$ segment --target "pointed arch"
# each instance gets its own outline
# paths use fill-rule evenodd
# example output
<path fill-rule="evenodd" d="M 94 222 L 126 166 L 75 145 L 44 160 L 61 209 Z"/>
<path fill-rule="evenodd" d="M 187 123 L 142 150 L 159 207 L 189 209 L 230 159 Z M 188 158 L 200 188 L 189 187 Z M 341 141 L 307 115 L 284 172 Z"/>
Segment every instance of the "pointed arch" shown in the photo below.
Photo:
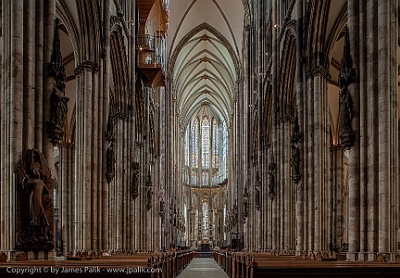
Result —
<path fill-rule="evenodd" d="M 111 45 L 110 49 L 111 55 L 111 65 L 114 83 L 114 93 L 115 109 L 116 115 L 120 114 L 124 115 L 127 111 L 128 98 L 129 98 L 127 91 L 128 81 L 127 82 L 128 74 L 128 69 L 127 62 L 125 45 L 123 33 L 123 29 L 120 24 L 114 24 L 111 31 L 111 37 L 110 41 Z"/>
<path fill-rule="evenodd" d="M 295 111 L 296 97 L 295 83 L 296 63 L 296 38 L 294 26 L 292 26 L 285 29 L 285 31 L 281 45 L 282 52 L 281 55 L 282 59 L 279 76 L 278 101 L 280 107 L 281 117 L 285 115 L 289 115 L 294 116 Z"/>

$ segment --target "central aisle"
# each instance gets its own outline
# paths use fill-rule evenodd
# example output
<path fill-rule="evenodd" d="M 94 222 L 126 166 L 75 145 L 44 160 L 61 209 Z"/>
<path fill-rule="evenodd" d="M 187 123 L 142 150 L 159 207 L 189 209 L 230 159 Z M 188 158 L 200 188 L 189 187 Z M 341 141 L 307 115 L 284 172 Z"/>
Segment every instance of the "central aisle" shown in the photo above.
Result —
<path fill-rule="evenodd" d="M 229 278 L 228 276 L 217 263 L 213 259 L 209 258 L 195 258 L 197 259 L 193 259 L 191 263 L 176 277 L 179 278 L 195 278 L 193 277 L 200 278 Z"/>

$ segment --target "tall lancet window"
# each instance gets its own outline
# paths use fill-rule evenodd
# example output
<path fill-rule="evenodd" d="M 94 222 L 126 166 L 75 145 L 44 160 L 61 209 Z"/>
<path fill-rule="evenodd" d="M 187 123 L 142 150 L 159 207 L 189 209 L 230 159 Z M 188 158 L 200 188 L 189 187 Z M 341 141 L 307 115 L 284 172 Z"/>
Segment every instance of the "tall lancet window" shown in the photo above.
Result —
<path fill-rule="evenodd" d="M 202 221 L 203 221 L 202 229 L 202 233 L 203 239 L 207 239 L 208 235 L 209 235 L 208 231 L 209 221 L 209 214 L 208 203 L 207 201 L 203 201 L 202 209 L 203 217 Z"/>
<path fill-rule="evenodd" d="M 199 123 L 197 118 L 193 121 L 192 126 L 192 167 L 198 168 L 198 157 L 199 151 L 198 147 L 199 147 L 198 143 L 199 127 Z"/>
<path fill-rule="evenodd" d="M 219 139 L 218 124 L 215 118 L 213 120 L 213 134 L 212 153 L 212 167 L 214 168 L 218 168 L 219 164 Z"/>
<path fill-rule="evenodd" d="M 185 143 L 184 141 L 185 149 L 185 166 L 189 166 L 190 156 L 190 138 L 189 125 L 186 129 L 185 136 Z"/>
<path fill-rule="evenodd" d="M 202 131 L 202 167 L 207 169 L 208 167 L 209 169 L 210 160 L 209 162 L 210 150 L 210 123 L 208 117 L 203 117 L 202 122 L 202 127 L 201 125 Z"/>
<path fill-rule="evenodd" d="M 219 173 L 220 181 L 223 181 L 227 176 L 227 169 L 228 149 L 228 131 L 227 126 L 225 122 L 223 122 L 222 127 L 222 131 L 221 129 L 222 137 L 221 135 L 222 141 L 222 145 L 220 146 L 221 152 L 220 162 L 219 169 Z"/>

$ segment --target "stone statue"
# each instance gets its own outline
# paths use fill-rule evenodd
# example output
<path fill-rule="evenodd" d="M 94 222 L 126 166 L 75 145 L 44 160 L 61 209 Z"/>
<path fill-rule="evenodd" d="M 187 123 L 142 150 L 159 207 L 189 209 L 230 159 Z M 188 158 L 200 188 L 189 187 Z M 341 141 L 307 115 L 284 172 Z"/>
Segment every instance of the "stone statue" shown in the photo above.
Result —
<path fill-rule="evenodd" d="M 63 130 L 66 116 L 68 111 L 67 103 L 70 99 L 64 95 L 65 85 L 65 83 L 63 79 L 61 79 L 57 81 L 57 85 L 55 89 L 53 91 L 51 95 L 51 108 L 52 106 L 51 115 L 52 115 L 51 122 L 55 124 L 54 125 L 55 127 L 60 129 Z"/>
<path fill-rule="evenodd" d="M 114 177 L 115 175 L 115 163 L 116 161 L 114 149 L 114 142 L 110 140 L 109 145 L 107 151 L 107 168 L 106 177 L 108 182 L 110 183 Z"/>
<path fill-rule="evenodd" d="M 258 170 L 256 173 L 255 188 L 255 206 L 258 211 L 261 207 L 260 198 L 260 178 Z"/>
<path fill-rule="evenodd" d="M 48 218 L 48 212 L 53 203 L 52 194 L 54 183 L 54 181 L 51 177 L 50 169 L 47 167 L 45 159 L 42 153 L 36 149 L 29 149 L 23 160 L 17 165 L 17 181 L 21 188 L 29 197 L 29 204 L 27 208 L 29 212 L 29 222 L 26 222 L 26 227 L 22 227 L 22 230 L 17 232 L 17 236 L 19 243 L 45 243 L 49 242 L 48 234 L 45 229 L 50 226 Z"/>
<path fill-rule="evenodd" d="M 291 143 L 294 144 L 302 140 L 302 132 L 300 131 L 300 127 L 298 121 L 298 117 L 296 116 L 294 120 L 293 129 L 293 133 L 291 139 Z"/>
<path fill-rule="evenodd" d="M 165 204 L 164 199 L 165 198 L 161 197 L 159 206 L 160 206 L 159 210 L 160 208 L 160 213 L 164 213 L 164 211 L 165 207 L 164 209 Z"/>
<path fill-rule="evenodd" d="M 148 185 L 150 181 L 150 186 L 147 187 L 147 193 L 146 197 L 147 201 L 147 205 L 146 203 L 147 210 L 149 210 L 153 207 L 152 203 L 153 195 L 153 190 L 151 184 L 151 176 L 149 175 L 147 179 L 147 183 Z"/>
<path fill-rule="evenodd" d="M 260 200 L 260 191 L 258 187 L 256 187 L 255 190 L 255 206 L 258 211 L 261 207 Z"/>
<path fill-rule="evenodd" d="M 116 118 L 115 113 L 114 100 L 112 95 L 110 96 L 109 111 L 107 124 L 107 128 L 105 133 L 105 137 L 108 141 L 112 141 L 115 140 L 115 124 Z"/>
<path fill-rule="evenodd" d="M 218 207 L 217 202 L 215 199 L 213 202 L 213 211 L 216 216 L 218 213 Z"/>
<path fill-rule="evenodd" d="M 65 82 L 66 78 L 65 69 L 62 62 L 62 57 L 60 49 L 59 29 L 58 26 L 59 22 L 57 18 L 55 24 L 55 29 L 52 53 L 50 62 L 48 65 L 48 71 L 49 77 L 54 78 L 56 84 L 50 96 L 50 119 L 47 121 L 49 138 L 52 143 L 58 143 L 63 139 L 64 131 L 64 126 L 66 117 L 68 110 L 67 102 L 69 101 L 69 98 L 65 96 Z"/>
<path fill-rule="evenodd" d="M 291 162 L 293 174 L 297 174 L 300 173 L 300 152 L 298 147 L 294 144 L 293 143 L 291 147 L 292 149 L 292 158 Z"/>
<path fill-rule="evenodd" d="M 275 162 L 274 164 L 273 162 L 269 164 L 268 168 L 269 190 L 269 196 L 272 201 L 274 199 L 276 195 L 275 188 L 275 175 L 274 170 L 275 172 Z"/>
<path fill-rule="evenodd" d="M 275 181 L 274 174 L 270 172 L 269 175 L 269 194 L 275 194 L 275 188 L 274 190 L 275 185 L 275 183 L 274 185 Z"/>
<path fill-rule="evenodd" d="M 292 157 L 291 161 L 292 169 L 292 177 L 293 181 L 297 184 L 301 180 L 300 165 L 300 160 L 301 162 L 300 155 L 300 151 L 296 144 L 292 144 L 291 146 L 292 150 Z"/>
<path fill-rule="evenodd" d="M 25 186 L 23 185 L 29 193 L 30 220 L 31 234 L 30 240 L 42 242 L 47 240 L 45 229 L 49 224 L 46 215 L 46 211 L 44 205 L 44 195 L 49 195 L 50 190 L 48 189 L 46 185 L 41 178 L 41 165 L 35 161 L 32 165 L 32 170 L 31 175 L 27 177 L 28 179 Z"/>
<path fill-rule="evenodd" d="M 340 133 L 339 138 L 340 136 L 341 143 L 346 149 L 350 149 L 354 144 L 355 138 L 355 134 L 352 129 L 352 123 L 351 125 L 352 117 L 352 101 L 350 93 L 347 87 L 343 87 L 340 91 L 339 102 L 339 119 Z"/>
<path fill-rule="evenodd" d="M 351 132 L 352 130 L 351 124 L 352 116 L 352 103 L 351 96 L 349 92 L 347 87 L 343 87 L 340 91 L 339 102 L 339 120 L 341 133 Z"/>
<path fill-rule="evenodd" d="M 243 215 L 245 219 L 248 215 L 248 195 L 246 187 L 245 190 L 243 197 Z"/>
<path fill-rule="evenodd" d="M 343 56 L 341 62 L 341 70 L 338 77 L 338 84 L 340 88 L 339 101 L 339 117 L 340 135 L 339 135 L 341 143 L 346 149 L 350 149 L 354 144 L 355 138 L 355 134 L 352 128 L 352 124 L 351 123 L 353 115 L 352 114 L 352 99 L 348 87 L 355 79 L 355 70 L 353 67 L 352 57 L 351 56 L 349 34 L 347 27 L 345 33 L 345 42 L 343 50 Z"/>
<path fill-rule="evenodd" d="M 140 172 L 140 166 L 139 162 L 133 162 L 133 168 L 132 183 L 131 194 L 133 198 L 134 199 L 138 198 L 139 192 Z"/>

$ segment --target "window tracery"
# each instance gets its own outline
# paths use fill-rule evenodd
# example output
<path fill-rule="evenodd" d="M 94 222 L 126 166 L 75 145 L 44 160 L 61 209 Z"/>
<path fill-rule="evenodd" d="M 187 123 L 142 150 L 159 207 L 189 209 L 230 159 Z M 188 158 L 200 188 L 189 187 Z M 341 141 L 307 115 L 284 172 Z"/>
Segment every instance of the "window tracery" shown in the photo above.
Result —
<path fill-rule="evenodd" d="M 226 168 L 228 149 L 228 130 L 225 121 L 216 116 L 210 106 L 205 109 L 203 108 L 200 113 L 193 117 L 191 121 L 186 128 L 184 136 L 184 162 L 185 167 L 182 178 L 185 183 L 194 186 L 216 186 L 227 177 Z"/>

